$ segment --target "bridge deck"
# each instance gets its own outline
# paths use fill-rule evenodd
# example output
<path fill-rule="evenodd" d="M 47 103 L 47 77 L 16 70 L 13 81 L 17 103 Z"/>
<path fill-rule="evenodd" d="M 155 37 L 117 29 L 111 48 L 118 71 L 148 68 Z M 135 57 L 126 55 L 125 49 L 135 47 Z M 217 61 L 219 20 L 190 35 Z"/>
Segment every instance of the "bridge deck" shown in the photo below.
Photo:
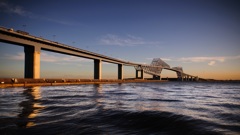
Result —
<path fill-rule="evenodd" d="M 2 42 L 14 44 L 20 46 L 37 46 L 44 50 L 61 53 L 76 56 L 83 57 L 89 59 L 98 59 L 107 62 L 117 64 L 122 64 L 127 66 L 131 66 L 140 65 L 140 64 L 122 60 L 111 57 L 96 53 L 85 50 L 70 46 L 60 43 L 52 41 L 39 37 L 27 34 L 23 34 L 15 31 L 0 27 L 0 41 Z"/>
<path fill-rule="evenodd" d="M 138 63 L 131 62 L 118 59 L 100 54 L 81 49 L 67 45 L 53 41 L 48 40 L 43 38 L 34 36 L 29 34 L 29 33 L 21 31 L 15 31 L 12 29 L 8 29 L 1 27 L 0 28 L 0 42 L 3 42 L 26 47 L 31 46 L 35 48 L 39 48 L 39 50 L 45 50 L 64 54 L 81 57 L 89 59 L 98 60 L 100 60 L 106 62 L 128 66 L 140 67 L 144 72 L 151 75 L 155 75 L 160 76 L 162 69 L 170 70 L 179 73 L 184 76 L 195 77 L 197 77 L 185 73 L 182 71 L 176 69 L 170 68 L 170 66 L 159 58 L 155 59 L 153 59 L 153 61 L 151 65 L 149 65 Z M 145 69 L 142 68 L 143 66 Z"/>

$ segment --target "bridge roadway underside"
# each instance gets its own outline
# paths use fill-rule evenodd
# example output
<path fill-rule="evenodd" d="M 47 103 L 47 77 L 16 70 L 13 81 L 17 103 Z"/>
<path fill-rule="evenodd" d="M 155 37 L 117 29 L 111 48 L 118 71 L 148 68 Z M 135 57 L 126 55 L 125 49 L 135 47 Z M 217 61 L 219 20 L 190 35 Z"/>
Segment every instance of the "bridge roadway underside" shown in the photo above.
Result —
<path fill-rule="evenodd" d="M 118 65 L 118 79 L 123 79 L 123 66 L 140 66 L 142 65 L 138 63 L 134 63 L 117 59 L 113 58 L 103 55 L 84 50 L 66 45 L 48 40 L 40 38 L 34 36 L 21 34 L 13 31 L 8 31 L 7 29 L 1 28 L 0 29 L 0 42 L 9 43 L 15 45 L 22 46 L 24 47 L 25 57 L 25 62 L 24 77 L 27 78 L 31 78 L 36 79 L 40 78 L 40 58 L 41 50 L 44 50 L 74 56 L 90 59 L 94 60 L 94 79 L 102 79 L 101 72 L 102 66 L 102 62 L 106 62 L 116 64 Z M 144 79 L 143 72 L 145 71 L 141 70 L 141 77 L 139 77 L 139 70 L 136 70 L 136 78 Z M 157 76 L 152 77 L 156 79 L 160 79 L 160 75 L 158 76 Z"/>
<path fill-rule="evenodd" d="M 24 74 L 25 78 L 32 78 L 36 79 L 40 78 L 40 54 L 41 50 L 42 49 L 31 46 L 27 46 L 29 47 L 24 47 L 25 57 L 25 61 L 24 66 L 25 64 Z"/>
<path fill-rule="evenodd" d="M 40 58 L 41 50 L 44 50 L 58 53 L 70 55 L 94 60 L 94 79 L 101 79 L 101 74 L 102 62 L 106 62 L 116 64 L 118 65 L 118 79 L 123 79 L 123 65 L 128 66 L 134 66 L 138 64 L 134 63 L 133 63 L 113 58 L 99 54 L 76 48 L 62 44 L 61 44 L 47 40 L 37 38 L 32 36 L 19 34 L 20 33 L 4 31 L 0 30 L 0 42 L 9 43 L 14 45 L 23 46 L 24 48 L 25 56 L 25 60 L 24 67 L 25 65 L 24 73 L 24 77 L 27 78 L 36 78 L 34 79 L 40 78 Z"/>
<path fill-rule="evenodd" d="M 32 78 L 36 79 L 40 78 L 40 58 L 41 48 L 32 46 L 26 46 L 24 47 L 25 57 L 25 64 L 24 62 L 25 67 L 24 74 L 25 78 Z M 94 79 L 102 79 L 102 60 L 96 59 L 94 59 Z M 123 64 L 118 64 L 118 79 L 122 80 L 123 78 Z"/>
<path fill-rule="evenodd" d="M 59 48 L 52 46 L 48 45 L 44 45 L 41 43 L 36 42 L 29 40 L 24 39 L 15 37 L 13 36 L 8 36 L 0 34 L 0 41 L 24 47 L 25 56 L 24 67 L 25 65 L 24 72 L 24 78 L 32 78 L 36 79 L 40 78 L 40 58 L 41 50 L 45 50 L 53 52 L 65 54 L 75 56 L 91 59 L 95 60 L 94 61 L 94 79 L 102 79 L 101 73 L 102 65 L 102 61 L 108 62 L 111 63 L 118 64 L 118 79 L 123 79 L 123 64 L 127 65 L 128 67 L 128 64 L 130 65 L 131 63 L 126 63 L 112 60 L 110 59 L 103 59 L 93 55 L 93 56 L 71 50 L 67 50 L 63 48 Z"/>

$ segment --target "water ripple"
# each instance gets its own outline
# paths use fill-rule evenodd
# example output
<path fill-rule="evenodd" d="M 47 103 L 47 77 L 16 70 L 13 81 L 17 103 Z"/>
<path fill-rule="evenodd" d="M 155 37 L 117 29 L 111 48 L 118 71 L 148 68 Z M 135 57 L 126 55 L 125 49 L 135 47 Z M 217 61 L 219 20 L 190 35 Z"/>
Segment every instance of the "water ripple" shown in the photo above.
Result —
<path fill-rule="evenodd" d="M 167 83 L 137 83 L 115 84 L 91 85 L 57 86 L 48 87 L 14 88 L 0 89 L 0 134 L 118 134 L 122 135 L 135 134 L 199 134 L 240 134 L 240 83 L 208 83 L 171 82 Z"/>

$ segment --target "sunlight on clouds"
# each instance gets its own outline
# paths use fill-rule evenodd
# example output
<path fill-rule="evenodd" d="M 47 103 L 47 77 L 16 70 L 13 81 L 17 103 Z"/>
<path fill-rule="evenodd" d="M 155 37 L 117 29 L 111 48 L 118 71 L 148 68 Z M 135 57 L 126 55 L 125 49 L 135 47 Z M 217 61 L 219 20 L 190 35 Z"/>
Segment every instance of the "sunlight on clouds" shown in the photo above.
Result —
<path fill-rule="evenodd" d="M 236 55 L 238 56 L 229 56 L 215 57 L 189 57 L 185 58 L 184 56 L 184 58 L 180 58 L 179 61 L 188 62 L 199 62 L 214 61 L 223 62 L 227 60 L 235 60 L 240 59 L 240 55 Z"/>
<path fill-rule="evenodd" d="M 160 58 L 164 61 L 173 61 L 177 62 L 190 63 L 195 63 L 208 62 L 208 65 L 211 66 L 215 65 L 217 61 L 218 62 L 224 62 L 228 60 L 240 60 L 240 55 L 236 55 L 238 56 L 229 56 L 213 57 L 190 57 L 174 58 Z M 145 58 L 148 60 L 152 60 L 154 58 Z"/>
<path fill-rule="evenodd" d="M 215 64 L 216 62 L 215 61 L 211 61 L 207 64 L 210 66 L 216 65 Z"/>
<path fill-rule="evenodd" d="M 24 56 L 25 58 L 24 53 L 20 52 L 15 55 L 5 54 L 4 54 L 2 58 L 0 59 L 4 59 L 15 60 L 24 60 Z"/>
<path fill-rule="evenodd" d="M 168 58 L 160 58 L 164 61 L 172 61 L 172 59 Z"/>
<path fill-rule="evenodd" d="M 184 57 L 182 58 L 180 58 L 179 61 L 186 62 L 202 62 L 211 61 L 215 61 L 224 62 L 226 58 L 227 57 L 186 57 L 188 58 Z"/>
<path fill-rule="evenodd" d="M 49 54 L 44 52 L 42 53 L 41 54 L 41 61 L 46 62 L 56 62 L 57 64 L 61 64 L 59 63 L 64 62 L 65 65 L 67 61 L 69 63 L 73 62 L 71 63 L 75 62 L 73 63 L 84 62 L 91 62 L 91 60 L 78 57 L 74 56 L 70 56 L 64 55 L 66 56 L 62 55 L 64 56 Z"/>

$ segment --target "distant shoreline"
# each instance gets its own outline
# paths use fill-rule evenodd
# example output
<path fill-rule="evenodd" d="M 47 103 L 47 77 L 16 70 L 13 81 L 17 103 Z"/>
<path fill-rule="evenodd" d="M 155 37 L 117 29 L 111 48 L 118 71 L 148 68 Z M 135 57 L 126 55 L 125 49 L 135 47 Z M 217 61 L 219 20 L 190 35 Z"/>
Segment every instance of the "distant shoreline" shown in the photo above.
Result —
<path fill-rule="evenodd" d="M 163 82 L 176 81 L 176 79 L 170 78 L 164 78 L 161 80 L 155 80 L 148 78 L 144 79 L 140 79 L 130 78 L 121 80 L 115 79 L 103 79 L 99 80 L 95 79 L 33 79 L 15 78 L 0 78 L 0 88 L 13 87 L 25 87 L 44 86 L 56 86 L 71 85 L 75 85 L 94 84 L 103 84 L 122 83 L 128 83 L 155 82 Z M 222 80 L 206 79 L 202 80 L 202 79 L 197 82 L 235 82 L 240 83 L 240 80 Z M 196 82 L 194 81 L 182 81 L 185 82 Z"/>
<path fill-rule="evenodd" d="M 0 79 L 0 88 L 13 87 L 25 87 L 44 86 L 54 86 L 71 85 L 75 85 L 94 84 L 102 84 L 121 83 L 132 83 L 149 82 L 168 82 L 168 80 L 156 80 L 130 79 L 119 80 L 115 79 L 103 79 L 99 80 L 91 79 L 21 79 L 13 78 L 9 78 L 7 79 Z"/>

